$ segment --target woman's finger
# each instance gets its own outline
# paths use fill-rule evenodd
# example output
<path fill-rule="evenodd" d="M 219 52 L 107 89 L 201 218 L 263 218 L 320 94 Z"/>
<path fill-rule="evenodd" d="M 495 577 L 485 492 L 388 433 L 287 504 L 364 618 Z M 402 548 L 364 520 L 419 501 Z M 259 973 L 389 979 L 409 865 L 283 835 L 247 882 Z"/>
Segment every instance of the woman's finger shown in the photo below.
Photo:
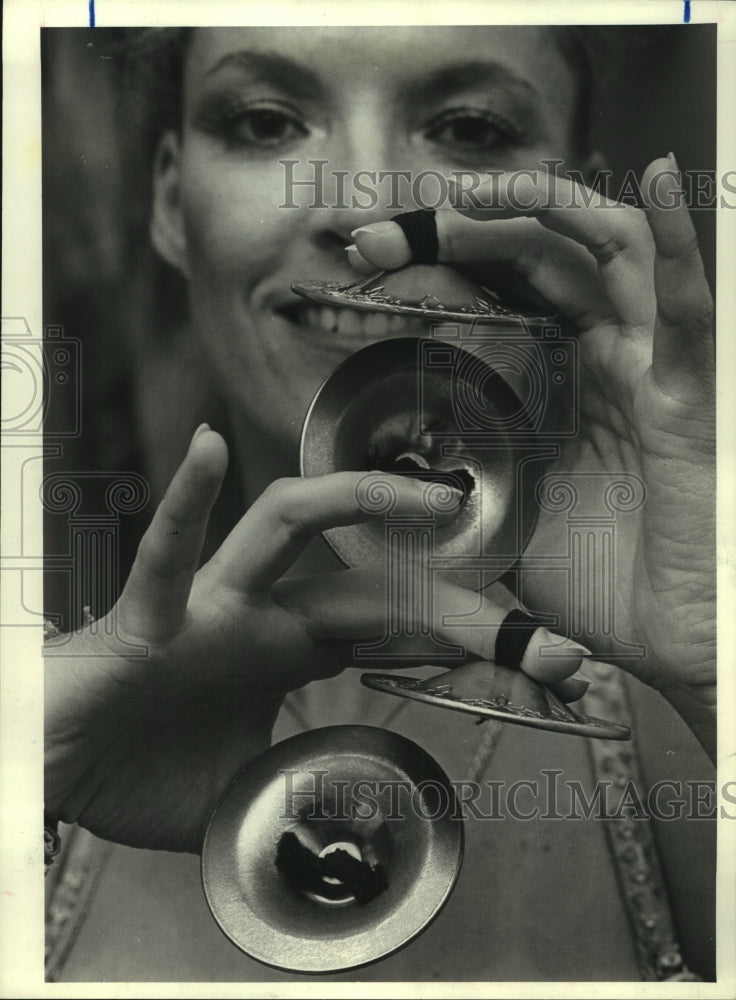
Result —
<path fill-rule="evenodd" d="M 713 304 L 697 242 L 696 233 L 680 186 L 679 171 L 671 153 L 669 158 L 655 161 L 645 171 L 642 184 L 643 189 L 651 192 L 647 214 L 656 249 L 654 276 L 657 303 L 652 368 L 654 380 L 663 391 L 682 401 L 702 399 L 712 389 L 714 364 L 713 319 Z"/>
<path fill-rule="evenodd" d="M 590 682 L 585 678 L 579 675 L 572 676 L 550 685 L 551 691 L 562 701 L 567 703 L 576 701 L 583 697 L 589 687 Z"/>
<path fill-rule="evenodd" d="M 481 224 L 453 210 L 436 212 L 439 248 L 438 262 L 446 264 L 487 265 L 510 264 L 540 295 L 571 320 L 584 326 L 601 315 L 610 315 L 611 310 L 593 259 L 587 251 L 574 241 L 547 230 L 534 218 L 499 219 L 487 224 Z M 360 273 L 388 268 L 391 260 L 409 263 L 410 251 L 402 230 L 396 223 L 388 221 L 371 225 L 355 232 L 356 245 L 348 249 L 348 258 L 353 268 Z"/>
<path fill-rule="evenodd" d="M 512 217 L 535 217 L 547 229 L 573 240 L 588 251 L 596 261 L 601 279 L 616 315 L 624 326 L 632 330 L 650 330 L 654 317 L 653 277 L 652 273 L 653 241 L 644 213 L 635 207 L 617 202 L 564 176 L 559 176 L 543 171 L 522 171 L 490 179 L 480 195 L 501 206 L 500 211 Z"/>
<path fill-rule="evenodd" d="M 563 243 L 532 236 L 533 230 L 519 227 L 519 232 L 532 238 L 525 249 L 514 248 L 505 259 L 490 254 L 503 254 L 502 245 L 492 248 L 495 237 L 484 237 L 483 233 L 512 221 L 534 218 L 546 229 L 577 244 L 592 256 L 615 315 L 631 330 L 651 327 L 654 317 L 653 277 L 652 273 L 653 241 L 644 213 L 636 208 L 616 202 L 565 177 L 559 177 L 544 171 L 522 171 L 493 177 L 473 194 L 484 204 L 495 206 L 479 215 L 475 209 L 465 209 L 459 197 L 452 199 L 458 208 L 438 211 L 436 215 L 439 245 L 439 260 L 446 262 L 491 259 L 513 260 L 539 281 L 544 280 L 547 271 L 529 265 L 536 252 L 545 261 L 564 260 L 567 272 L 575 263 L 579 269 L 584 258 L 571 252 Z M 362 255 L 377 267 L 396 267 L 398 245 L 403 247 L 405 258 L 408 245 L 399 226 L 393 222 L 383 222 L 355 231 L 355 244 Z M 477 235 L 471 235 L 470 226 L 479 226 Z M 549 300 L 562 308 L 560 299 L 553 297 Z M 583 267 L 580 277 L 589 282 Z M 489 241 L 484 252 L 484 239 Z"/>
<path fill-rule="evenodd" d="M 174 635 L 185 619 L 188 597 L 201 554 L 210 513 L 219 491 L 227 466 L 227 449 L 223 439 L 204 423 L 194 434 L 187 455 L 174 477 L 139 546 L 136 558 L 117 607 L 120 624 L 125 631 L 150 641 L 159 641 Z"/>
<path fill-rule="evenodd" d="M 271 484 L 240 521 L 208 565 L 207 572 L 218 584 L 254 594 L 267 593 L 275 582 L 289 569 L 311 538 L 326 529 L 365 522 L 372 518 L 403 515 L 424 518 L 434 515 L 439 522 L 455 515 L 464 497 L 460 491 L 450 488 L 438 492 L 436 485 L 389 474 L 341 472 L 326 476 L 277 480 Z"/>
<path fill-rule="evenodd" d="M 493 661 L 499 629 L 509 610 L 480 594 L 457 587 L 438 577 L 429 582 L 427 568 L 415 564 L 413 586 L 402 588 L 402 594 L 387 594 L 385 573 L 365 570 L 352 570 L 306 578 L 281 580 L 272 591 L 272 598 L 284 608 L 301 617 L 307 629 L 315 638 L 365 641 L 370 638 L 391 638 L 380 647 L 388 661 L 400 660 L 400 653 L 422 657 L 425 653 L 431 662 L 441 662 L 443 644 L 445 648 L 444 662 L 450 667 L 453 651 L 459 663 L 466 656 Z M 539 627 L 533 631 L 521 662 L 523 672 L 543 683 L 554 683 L 574 674 L 589 651 L 574 641 Z M 432 593 L 432 601 L 417 601 L 415 595 Z"/>

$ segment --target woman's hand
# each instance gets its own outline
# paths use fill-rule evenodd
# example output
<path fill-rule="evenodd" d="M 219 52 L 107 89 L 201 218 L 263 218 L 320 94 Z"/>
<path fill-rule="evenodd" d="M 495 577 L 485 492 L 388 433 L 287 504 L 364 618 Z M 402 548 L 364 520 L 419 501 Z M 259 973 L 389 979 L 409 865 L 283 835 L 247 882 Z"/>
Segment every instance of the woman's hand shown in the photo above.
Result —
<path fill-rule="evenodd" d="M 65 822 L 78 822 L 99 836 L 133 846 L 197 852 L 216 801 L 237 770 L 268 748 L 275 718 L 286 692 L 352 665 L 355 640 L 382 638 L 387 623 L 383 570 L 334 572 L 307 579 L 283 578 L 310 538 L 326 528 L 367 520 L 369 485 L 387 482 L 395 494 L 394 512 L 426 516 L 426 484 L 385 474 L 343 473 L 309 479 L 276 481 L 250 508 L 211 560 L 196 572 L 210 512 L 225 473 L 227 454 L 223 439 L 206 428 L 200 429 L 140 545 L 134 566 L 118 603 L 107 616 L 74 636 L 62 636 L 46 646 L 46 811 Z M 478 609 L 479 595 L 439 585 L 434 634 L 466 646 L 470 655 L 490 660 L 504 609 L 482 598 L 480 612 L 485 628 L 449 629 L 442 622 L 448 608 L 462 615 Z M 561 640 L 560 658 L 540 654 L 553 638 L 541 628 L 531 641 L 522 665 L 531 675 L 561 683 L 561 696 L 579 697 L 586 685 L 568 677 L 580 665 L 580 651 Z"/>
<path fill-rule="evenodd" d="M 227 466 L 227 453 L 223 439 L 204 426 L 200 429 L 140 545 L 134 565 L 119 601 L 106 617 L 74 636 L 61 636 L 46 647 L 46 812 L 68 822 L 78 822 L 100 836 L 135 846 L 197 851 L 216 800 L 237 769 L 270 746 L 272 726 L 285 693 L 306 683 L 338 672 L 351 660 L 349 642 L 331 642 L 315 608 L 311 620 L 296 610 L 285 610 L 271 599 L 271 585 L 287 570 L 311 536 L 326 527 L 368 519 L 356 501 L 357 473 L 304 481 L 283 480 L 273 484 L 236 526 L 212 560 L 196 572 L 210 513 Z M 398 500 L 410 512 L 421 506 L 422 490 L 409 481 L 397 480 Z"/>
<path fill-rule="evenodd" d="M 662 692 L 680 712 L 712 755 L 715 749 L 715 419 L 713 308 L 691 220 L 684 205 L 674 158 L 653 161 L 642 179 L 641 191 L 656 193 L 646 211 L 614 203 L 566 179 L 545 174 L 496 177 L 475 194 L 480 202 L 502 206 L 500 210 L 450 209 L 437 212 L 440 263 L 510 265 L 577 327 L 581 354 L 580 433 L 562 446 L 550 473 L 574 476 L 578 490 L 595 481 L 594 474 L 632 473 L 644 483 L 644 501 L 639 510 L 617 519 L 615 621 L 618 638 L 644 648 L 642 659 L 618 659 L 612 637 L 601 626 L 592 643 L 594 653 L 619 664 Z M 527 607 L 560 614 L 563 629 L 574 621 L 601 620 L 599 594 L 581 596 L 579 606 L 568 607 L 567 586 L 553 584 L 554 575 L 527 567 L 538 557 L 565 553 L 566 515 L 543 511 L 521 564 L 520 592 Z M 408 246 L 397 224 L 388 222 L 358 230 L 349 256 L 358 269 L 396 267 L 408 263 Z"/>

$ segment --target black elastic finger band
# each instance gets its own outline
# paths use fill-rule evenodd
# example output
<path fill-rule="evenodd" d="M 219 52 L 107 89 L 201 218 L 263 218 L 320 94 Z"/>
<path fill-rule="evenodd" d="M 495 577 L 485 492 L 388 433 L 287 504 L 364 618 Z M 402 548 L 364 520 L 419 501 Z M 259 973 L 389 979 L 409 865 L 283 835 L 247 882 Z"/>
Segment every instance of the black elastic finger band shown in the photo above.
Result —
<path fill-rule="evenodd" d="M 413 263 L 433 265 L 437 263 L 439 248 L 436 223 L 434 210 L 423 209 L 394 216 L 392 219 L 402 230 L 409 245 Z"/>
<path fill-rule="evenodd" d="M 497 664 L 512 668 L 520 668 L 522 659 L 533 634 L 536 629 L 543 626 L 541 622 L 519 609 L 514 609 L 508 613 L 500 627 L 496 638 L 494 659 Z"/>

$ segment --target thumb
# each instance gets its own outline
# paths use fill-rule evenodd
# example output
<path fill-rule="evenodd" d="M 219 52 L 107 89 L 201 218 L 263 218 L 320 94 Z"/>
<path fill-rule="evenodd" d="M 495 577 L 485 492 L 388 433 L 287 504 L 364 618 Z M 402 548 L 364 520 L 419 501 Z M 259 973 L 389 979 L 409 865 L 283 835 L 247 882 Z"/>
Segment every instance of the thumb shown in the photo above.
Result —
<path fill-rule="evenodd" d="M 221 436 L 211 431 L 207 424 L 202 424 L 195 432 L 185 459 L 177 471 L 140 544 L 135 561 L 117 607 L 118 620 L 124 631 L 148 641 L 162 641 L 176 634 L 183 624 L 192 583 L 199 562 L 211 511 L 220 489 L 227 466 L 227 448 Z"/>

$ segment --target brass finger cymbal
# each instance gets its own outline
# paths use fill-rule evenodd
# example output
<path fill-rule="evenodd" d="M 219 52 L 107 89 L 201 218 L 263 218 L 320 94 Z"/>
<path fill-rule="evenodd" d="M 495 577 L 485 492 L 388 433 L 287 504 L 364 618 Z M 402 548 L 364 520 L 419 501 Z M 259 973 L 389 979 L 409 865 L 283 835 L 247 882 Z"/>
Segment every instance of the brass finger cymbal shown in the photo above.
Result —
<path fill-rule="evenodd" d="M 541 398 L 533 367 L 521 364 L 532 338 L 531 328 L 555 322 L 554 315 L 522 311 L 448 267 L 412 265 L 402 270 L 373 276 L 351 285 L 307 281 L 293 287 L 299 294 L 318 302 L 421 318 L 430 326 L 439 323 L 489 327 L 477 341 L 461 335 L 453 344 L 437 338 L 402 337 L 374 343 L 347 358 L 321 386 L 313 400 L 304 423 L 301 448 L 301 474 L 308 476 L 344 471 L 383 471 L 451 485 L 464 491 L 462 507 L 453 518 L 434 525 L 430 558 L 435 569 L 461 588 L 482 590 L 516 564 L 533 532 L 537 516 L 537 489 L 545 464 L 536 449 L 535 401 Z M 477 673 L 463 677 L 463 694 L 426 688 L 420 680 L 392 675 L 365 674 L 362 682 L 373 689 L 476 715 L 564 733 L 614 739 L 629 739 L 628 728 L 575 713 L 549 690 L 517 671 L 517 696 L 488 696 L 486 678 Z M 388 532 L 379 518 L 323 532 L 327 542 L 348 566 L 386 565 Z M 404 555 L 395 533 L 390 536 L 394 548 L 389 557 L 399 566 Z M 404 595 L 394 591 L 387 599 L 399 606 Z"/>
<path fill-rule="evenodd" d="M 416 744 L 394 733 L 365 726 L 338 726 L 309 731 L 277 744 L 243 770 L 225 791 L 211 818 L 202 852 L 202 876 L 206 898 L 217 923 L 234 944 L 257 961 L 288 971 L 317 974 L 337 972 L 373 962 L 408 944 L 438 914 L 454 887 L 462 860 L 463 832 L 453 788 L 439 765 Z"/>
<path fill-rule="evenodd" d="M 434 533 L 434 556 L 445 560 L 453 583 L 471 589 L 481 589 L 500 577 L 521 555 L 534 527 L 537 512 L 535 488 L 542 471 L 536 441 L 537 406 L 544 393 L 532 330 L 554 322 L 554 313 L 524 309 L 448 266 L 413 264 L 393 272 L 383 272 L 352 284 L 318 281 L 295 283 L 291 289 L 312 301 L 421 320 L 426 337 L 396 335 L 364 347 L 341 363 L 316 393 L 305 419 L 301 445 L 301 471 L 306 477 L 338 471 L 381 471 L 411 476 L 460 488 L 466 496 L 459 514 Z M 327 530 L 324 537 L 347 565 L 365 567 L 385 557 L 383 526 L 374 518 L 364 523 Z"/>
<path fill-rule="evenodd" d="M 454 269 L 444 265 L 423 265 L 415 263 L 395 271 L 380 271 L 356 282 L 303 281 L 292 284 L 292 290 L 313 301 L 332 306 L 347 306 L 353 309 L 418 317 L 427 322 L 453 322 L 506 328 L 510 326 L 546 324 L 555 320 L 554 310 L 529 308 L 507 300 L 495 290 L 474 282 Z"/>
<path fill-rule="evenodd" d="M 548 688 L 519 671 L 482 661 L 476 662 L 423 679 L 395 674 L 363 674 L 360 679 L 365 687 L 388 694 L 417 701 L 439 708 L 463 712 L 476 716 L 479 723 L 490 719 L 555 732 L 601 739 L 626 740 L 631 739 L 631 730 L 625 726 L 575 712 Z"/>
<path fill-rule="evenodd" d="M 493 582 L 518 560 L 535 524 L 537 512 L 535 486 L 542 469 L 529 446 L 531 435 L 521 438 L 514 429 L 523 418 L 523 404 L 507 379 L 461 347 L 435 340 L 406 337 L 375 342 L 347 358 L 320 387 L 305 418 L 301 446 L 301 471 L 307 477 L 342 471 L 381 471 L 453 486 L 464 492 L 463 507 L 452 520 L 435 524 L 433 557 L 443 559 L 454 584 L 476 590 Z M 383 520 L 373 517 L 363 523 L 328 529 L 323 536 L 346 565 L 365 568 L 385 564 L 386 542 Z M 468 426 L 465 417 L 471 408 L 480 423 L 480 432 Z"/>

